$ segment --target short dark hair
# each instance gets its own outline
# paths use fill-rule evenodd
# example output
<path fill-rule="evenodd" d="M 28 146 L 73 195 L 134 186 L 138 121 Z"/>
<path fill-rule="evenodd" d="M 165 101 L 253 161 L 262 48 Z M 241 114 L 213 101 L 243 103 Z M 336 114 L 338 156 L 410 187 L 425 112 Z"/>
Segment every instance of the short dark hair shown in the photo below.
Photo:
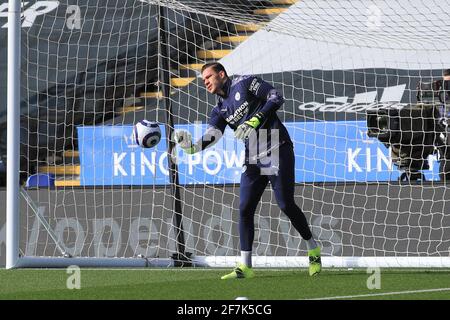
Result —
<path fill-rule="evenodd" d="M 228 77 L 228 75 L 224 67 L 221 63 L 215 62 L 210 62 L 212 63 L 207 63 L 204 65 L 203 66 L 201 70 L 201 72 L 202 74 L 204 70 L 211 67 L 215 71 L 218 73 L 218 72 L 222 71 L 224 72 L 226 77 Z"/>
<path fill-rule="evenodd" d="M 450 76 L 450 69 L 445 69 L 443 72 L 443 76 Z"/>

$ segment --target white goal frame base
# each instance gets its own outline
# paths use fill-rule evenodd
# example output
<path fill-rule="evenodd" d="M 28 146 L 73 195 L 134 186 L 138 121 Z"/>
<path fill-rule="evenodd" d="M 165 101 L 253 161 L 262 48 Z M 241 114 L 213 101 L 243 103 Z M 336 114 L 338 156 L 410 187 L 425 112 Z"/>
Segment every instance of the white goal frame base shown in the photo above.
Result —
<path fill-rule="evenodd" d="M 87 258 L 45 257 L 20 257 L 13 268 L 65 268 L 70 266 L 74 266 L 92 268 L 148 268 L 157 267 L 164 268 L 174 267 L 174 261 L 171 259 L 149 258 Z M 372 267 L 387 268 L 450 268 L 450 257 L 330 257 L 324 256 L 322 259 L 322 264 L 324 268 L 368 268 Z M 292 257 L 256 256 L 252 257 L 253 267 L 258 268 L 304 268 L 308 267 L 308 257 Z M 197 267 L 226 268 L 235 266 L 240 260 L 240 256 L 199 256 L 192 259 L 192 266 Z"/>

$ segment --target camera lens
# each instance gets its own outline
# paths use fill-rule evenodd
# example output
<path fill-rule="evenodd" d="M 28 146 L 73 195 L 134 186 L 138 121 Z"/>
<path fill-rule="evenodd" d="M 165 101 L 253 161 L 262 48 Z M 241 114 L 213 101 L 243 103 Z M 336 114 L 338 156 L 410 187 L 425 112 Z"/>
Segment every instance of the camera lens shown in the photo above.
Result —
<path fill-rule="evenodd" d="M 450 80 L 444 80 L 442 85 L 442 89 L 439 97 L 441 102 L 446 104 L 450 103 Z"/>
<path fill-rule="evenodd" d="M 377 117 L 377 127 L 378 127 L 380 131 L 386 131 L 384 130 L 388 129 L 388 120 L 389 120 L 387 116 L 383 115 Z"/>

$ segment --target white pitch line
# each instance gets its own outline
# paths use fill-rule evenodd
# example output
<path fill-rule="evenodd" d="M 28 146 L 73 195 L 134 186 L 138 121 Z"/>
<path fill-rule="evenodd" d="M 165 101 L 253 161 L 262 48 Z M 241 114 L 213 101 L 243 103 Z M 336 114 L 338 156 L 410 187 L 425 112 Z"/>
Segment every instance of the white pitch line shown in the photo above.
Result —
<path fill-rule="evenodd" d="M 306 299 L 307 300 L 327 300 L 342 299 L 346 299 L 364 297 L 370 297 L 381 296 L 394 295 L 409 294 L 424 293 L 431 292 L 435 292 L 450 291 L 450 288 L 439 288 L 435 289 L 415 290 L 405 291 L 393 292 L 389 292 L 373 294 L 351 295 L 347 296 L 343 296 L 325 297 L 320 298 Z"/>

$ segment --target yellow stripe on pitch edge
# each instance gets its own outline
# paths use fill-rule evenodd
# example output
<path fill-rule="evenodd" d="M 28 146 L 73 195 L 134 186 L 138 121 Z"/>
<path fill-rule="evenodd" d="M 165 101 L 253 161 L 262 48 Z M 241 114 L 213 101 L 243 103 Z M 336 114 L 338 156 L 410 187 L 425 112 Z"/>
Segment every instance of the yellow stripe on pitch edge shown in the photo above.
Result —
<path fill-rule="evenodd" d="M 176 87 L 183 87 L 188 85 L 193 81 L 195 80 L 195 77 L 188 77 L 184 78 L 171 78 L 170 82 L 171 86 Z"/>
<path fill-rule="evenodd" d="M 163 92 L 161 91 L 158 91 L 154 92 L 142 92 L 140 95 L 140 97 L 147 98 L 151 98 L 162 99 L 163 97 Z"/>
<path fill-rule="evenodd" d="M 51 173 L 57 175 L 79 175 L 81 170 L 79 165 L 71 165 L 65 166 L 62 165 L 58 166 L 45 166 L 39 167 L 38 172 L 43 173 Z"/>
<path fill-rule="evenodd" d="M 71 158 L 75 157 L 79 157 L 79 151 L 77 150 L 65 150 L 64 153 L 64 157 L 68 157 L 66 158 L 73 157 Z"/>
<path fill-rule="evenodd" d="M 235 28 L 237 32 L 253 32 L 257 31 L 262 28 L 262 25 L 256 24 L 249 24 L 247 25 L 235 25 Z"/>
<path fill-rule="evenodd" d="M 249 38 L 249 36 L 221 36 L 216 39 L 216 40 L 220 42 L 243 42 Z"/>
<path fill-rule="evenodd" d="M 192 64 L 186 64 L 180 65 L 180 69 L 184 69 L 185 71 L 185 69 L 196 70 L 201 70 L 201 68 L 202 68 L 204 64 L 198 63 L 194 63 Z"/>
<path fill-rule="evenodd" d="M 231 50 L 200 50 L 198 51 L 197 52 L 197 57 L 203 59 L 219 59 L 224 57 L 233 51 Z"/>
<path fill-rule="evenodd" d="M 252 12 L 255 14 L 256 14 L 263 15 L 261 14 L 272 15 L 279 14 L 287 10 L 286 8 L 267 8 L 265 9 L 256 9 Z"/>
<path fill-rule="evenodd" d="M 279 5 L 291 5 L 296 3 L 300 0 L 272 0 L 272 4 Z"/>
<path fill-rule="evenodd" d="M 81 185 L 80 180 L 56 180 L 55 182 L 55 186 L 58 187 L 68 187 L 79 186 Z"/>

